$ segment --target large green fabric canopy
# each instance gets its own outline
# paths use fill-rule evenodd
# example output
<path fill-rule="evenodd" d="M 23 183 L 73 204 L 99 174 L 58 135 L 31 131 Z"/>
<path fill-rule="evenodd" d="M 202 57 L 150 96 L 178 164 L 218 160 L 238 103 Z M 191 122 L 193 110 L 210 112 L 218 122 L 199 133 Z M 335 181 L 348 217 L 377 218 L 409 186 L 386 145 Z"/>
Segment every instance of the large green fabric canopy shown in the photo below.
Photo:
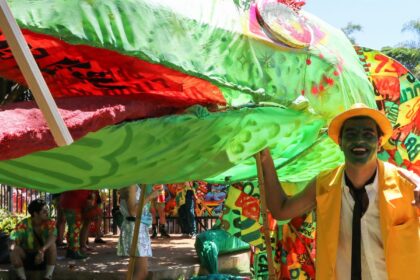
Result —
<path fill-rule="evenodd" d="M 89 70 L 81 70 L 74 66 L 61 64 L 52 71 L 47 61 L 57 55 L 72 56 L 59 46 L 62 41 L 80 50 L 80 62 L 86 60 L 90 67 L 102 68 L 103 75 L 110 73 L 121 78 L 135 68 L 136 61 L 156 64 L 211 83 L 222 93 L 226 106 L 221 102 L 209 106 L 211 113 L 202 107 L 193 107 L 177 115 L 143 119 L 109 126 L 88 134 L 70 146 L 51 149 L 0 162 L 0 182 L 18 186 L 54 192 L 77 189 L 116 188 L 136 182 L 149 183 L 168 183 L 199 179 L 222 183 L 227 176 L 232 182 L 256 177 L 254 153 L 270 146 L 281 180 L 298 183 L 307 181 L 321 171 L 335 166 L 342 162 L 340 151 L 325 135 L 325 129 L 330 119 L 358 101 L 375 108 L 373 89 L 352 46 L 343 33 L 311 15 L 302 11 L 298 14 L 287 8 L 281 10 L 290 21 L 282 24 L 293 38 L 284 36 L 282 29 L 277 29 L 279 40 L 273 40 L 255 18 L 256 4 L 252 1 L 206 0 L 102 0 L 60 0 L 8 1 L 12 11 L 30 44 L 40 44 L 48 55 L 38 55 L 37 60 L 49 84 L 59 82 L 62 89 L 70 88 L 72 95 L 85 85 L 94 90 L 96 97 L 115 94 L 140 94 L 131 92 L 118 93 L 90 78 Z M 121 56 L 132 57 L 133 61 L 115 70 L 110 62 L 114 56 L 100 57 L 91 47 L 115 52 L 115 61 Z M 18 80 L 16 67 L 11 64 L 2 64 L 0 74 Z M 177 95 L 165 96 L 161 99 L 176 101 Z M 65 77 L 77 78 L 78 83 L 68 82 Z M 302 39 L 301 29 L 311 31 Z M 60 98 L 67 93 L 63 90 L 55 97 Z M 90 92 L 79 91 L 81 96 Z M 161 78 L 166 78 L 163 70 Z"/>
<path fill-rule="evenodd" d="M 271 147 L 276 157 L 276 163 L 281 164 L 292 158 L 299 158 L 288 166 L 283 176 L 284 180 L 297 181 L 308 180 L 317 173 L 340 163 L 341 158 L 332 144 L 326 138 L 315 144 L 318 152 L 299 156 L 312 146 L 322 135 L 321 129 L 326 122 L 314 114 L 303 111 L 299 112 L 280 108 L 265 107 L 265 108 L 246 108 L 223 113 L 210 114 L 203 110 L 199 110 L 183 115 L 137 121 L 108 127 L 96 133 L 92 133 L 71 145 L 31 154 L 17 159 L 0 162 L 0 181 L 17 186 L 22 186 L 52 192 L 59 192 L 72 189 L 111 188 L 117 188 L 137 181 L 144 183 L 163 183 L 202 179 L 213 177 L 210 181 L 223 182 L 227 175 L 236 181 L 256 176 L 253 155 L 266 147 Z M 324 156 L 320 156 L 321 150 L 328 153 Z M 223 176 L 215 176 L 226 170 Z"/>

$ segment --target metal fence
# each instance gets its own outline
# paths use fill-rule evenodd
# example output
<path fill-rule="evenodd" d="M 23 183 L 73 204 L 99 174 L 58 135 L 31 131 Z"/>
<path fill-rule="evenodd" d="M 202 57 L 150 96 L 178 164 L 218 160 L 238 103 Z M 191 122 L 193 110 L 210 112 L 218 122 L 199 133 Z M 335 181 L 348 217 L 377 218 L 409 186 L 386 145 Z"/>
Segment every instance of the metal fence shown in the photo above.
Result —
<path fill-rule="evenodd" d="M 12 192 L 11 191 L 11 187 L 10 187 L 6 185 L 0 185 L 0 209 L 6 209 L 11 212 L 12 211 L 11 196 Z"/>
<path fill-rule="evenodd" d="M 10 212 L 20 214 L 29 215 L 27 207 L 32 200 L 40 198 L 46 201 L 49 206 L 50 212 L 50 216 L 54 218 L 56 217 L 56 210 L 52 194 L 29 189 L 12 187 L 5 185 L 0 185 L 0 208 L 6 209 Z M 105 189 L 100 191 L 102 200 L 102 204 L 101 207 L 103 211 L 103 228 L 104 234 L 112 233 L 117 235 L 117 227 L 112 222 L 112 210 L 117 204 L 117 196 L 115 190 Z"/>
<path fill-rule="evenodd" d="M 5 209 L 9 211 L 15 213 L 28 215 L 27 208 L 28 204 L 33 200 L 39 198 L 44 199 L 49 205 L 51 201 L 51 195 L 47 193 L 23 188 L 17 188 L 6 185 L 0 185 L 0 208 Z"/>
<path fill-rule="evenodd" d="M 12 187 L 7 185 L 0 185 L 0 208 L 8 210 L 9 212 L 28 215 L 27 207 L 32 200 L 39 198 L 44 199 L 50 207 L 50 216 L 54 218 L 57 216 L 52 194 L 29 189 Z M 118 206 L 118 195 L 116 190 L 106 189 L 100 190 L 102 203 L 101 207 L 103 211 L 103 233 L 107 234 L 111 233 L 115 235 L 118 234 L 118 228 L 113 222 L 113 216 L 112 218 L 113 209 Z M 198 232 L 201 232 L 210 229 L 219 218 L 215 216 L 210 216 L 202 217 L 198 216 L 196 219 Z M 167 217 L 167 222 L 169 233 L 181 233 L 181 231 L 177 217 Z"/>

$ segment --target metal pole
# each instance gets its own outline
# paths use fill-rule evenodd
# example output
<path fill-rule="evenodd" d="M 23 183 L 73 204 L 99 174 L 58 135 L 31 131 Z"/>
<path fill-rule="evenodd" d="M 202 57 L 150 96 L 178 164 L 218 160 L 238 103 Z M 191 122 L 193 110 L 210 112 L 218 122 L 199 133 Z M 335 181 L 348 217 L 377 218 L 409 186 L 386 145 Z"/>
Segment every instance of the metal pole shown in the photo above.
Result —
<path fill-rule="evenodd" d="M 0 26 L 5 35 L 11 50 L 22 73 L 26 81 L 34 96 L 35 100 L 43 114 L 54 138 L 58 146 L 70 145 L 73 141 L 69 131 L 59 113 L 58 109 L 46 83 L 33 56 L 30 51 L 21 31 L 16 22 L 5 0 L 0 0 Z"/>
<path fill-rule="evenodd" d="M 7 188 L 7 195 L 8 211 L 11 212 L 13 211 L 13 200 L 12 198 L 13 196 L 12 191 L 13 193 L 13 189 L 12 187 L 8 185 Z"/>
<path fill-rule="evenodd" d="M 266 247 L 268 265 L 269 277 L 270 280 L 276 280 L 276 275 L 274 265 L 273 254 L 272 256 L 271 238 L 269 233 L 269 229 L 267 217 L 266 198 L 264 180 L 264 175 L 262 170 L 261 157 L 260 152 L 255 155 L 256 160 L 258 177 L 260 194 L 260 206 L 261 214 L 263 221 L 263 230 Z"/>

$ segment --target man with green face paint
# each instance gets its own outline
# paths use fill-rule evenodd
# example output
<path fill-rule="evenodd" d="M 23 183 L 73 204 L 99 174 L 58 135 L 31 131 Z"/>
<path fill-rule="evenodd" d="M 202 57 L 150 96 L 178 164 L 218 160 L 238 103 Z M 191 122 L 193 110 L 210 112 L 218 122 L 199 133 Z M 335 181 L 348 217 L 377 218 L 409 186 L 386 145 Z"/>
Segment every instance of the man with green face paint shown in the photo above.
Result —
<path fill-rule="evenodd" d="M 355 104 L 351 109 L 335 117 L 329 125 L 328 134 L 340 147 L 345 157 L 345 163 L 341 166 L 320 174 L 310 182 L 302 192 L 292 197 L 286 195 L 278 179 L 272 158 L 268 149 L 261 152 L 261 158 L 266 189 L 267 206 L 274 218 L 284 220 L 303 215 L 316 207 L 317 225 L 316 279 L 326 280 L 331 279 L 420 279 L 420 222 L 418 213 L 420 208 L 420 179 L 416 174 L 381 161 L 377 157 L 378 150 L 392 136 L 392 126 L 383 114 L 362 104 Z"/>

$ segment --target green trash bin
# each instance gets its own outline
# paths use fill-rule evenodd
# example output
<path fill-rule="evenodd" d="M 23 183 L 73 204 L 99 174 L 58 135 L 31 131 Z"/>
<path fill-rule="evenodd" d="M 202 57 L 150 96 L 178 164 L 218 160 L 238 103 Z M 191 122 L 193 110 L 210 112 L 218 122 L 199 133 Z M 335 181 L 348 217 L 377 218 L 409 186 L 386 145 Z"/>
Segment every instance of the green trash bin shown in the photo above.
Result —
<path fill-rule="evenodd" d="M 220 255 L 232 253 L 247 250 L 250 248 L 249 244 L 231 235 L 225 231 L 220 229 L 213 229 L 201 233 L 197 236 L 195 244 L 195 248 L 201 264 L 212 274 L 218 274 L 218 256 Z"/>

